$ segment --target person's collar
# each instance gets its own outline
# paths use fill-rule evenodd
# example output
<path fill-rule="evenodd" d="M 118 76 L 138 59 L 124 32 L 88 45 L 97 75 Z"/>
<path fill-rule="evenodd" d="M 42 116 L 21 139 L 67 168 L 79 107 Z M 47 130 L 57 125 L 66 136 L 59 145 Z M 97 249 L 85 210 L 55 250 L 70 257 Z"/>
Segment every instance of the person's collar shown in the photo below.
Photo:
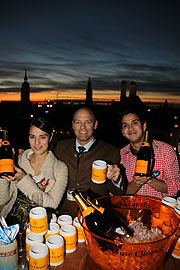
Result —
<path fill-rule="evenodd" d="M 130 143 L 130 150 L 133 155 L 137 155 L 138 154 L 138 150 L 134 149 Z"/>
<path fill-rule="evenodd" d="M 92 145 L 93 145 L 96 140 L 94 137 L 93 137 L 90 142 L 89 142 L 85 145 L 83 145 L 85 148 L 84 152 L 87 152 Z M 77 138 L 75 143 L 76 151 L 79 152 L 79 151 L 78 147 L 81 146 L 77 140 Z"/>
<path fill-rule="evenodd" d="M 129 153 L 133 154 L 131 150 L 132 146 L 129 144 L 128 143 L 126 150 L 125 149 L 125 154 L 129 154 Z"/>
<path fill-rule="evenodd" d="M 137 155 L 138 154 L 138 150 L 134 149 L 130 143 L 128 146 L 127 153 L 131 152 L 133 155 Z M 153 145 L 156 147 L 158 147 L 157 141 L 154 141 L 153 139 Z"/>
<path fill-rule="evenodd" d="M 28 160 L 30 156 L 31 155 L 33 154 L 33 150 L 32 149 L 28 149 L 28 151 L 26 151 L 26 156 Z"/>
<path fill-rule="evenodd" d="M 153 147 L 158 148 L 159 146 L 160 141 L 154 140 L 152 140 Z"/>

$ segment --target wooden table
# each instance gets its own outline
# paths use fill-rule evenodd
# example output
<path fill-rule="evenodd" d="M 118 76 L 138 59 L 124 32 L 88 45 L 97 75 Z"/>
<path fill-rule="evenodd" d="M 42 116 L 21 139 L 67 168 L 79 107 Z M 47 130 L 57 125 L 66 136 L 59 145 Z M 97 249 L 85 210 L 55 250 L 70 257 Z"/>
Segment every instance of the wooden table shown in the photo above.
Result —
<path fill-rule="evenodd" d="M 76 251 L 72 253 L 68 254 L 65 255 L 65 259 L 63 264 L 61 266 L 57 267 L 52 267 L 49 269 L 56 270 L 87 270 L 88 251 L 87 250 L 85 243 L 78 243 L 78 245 Z M 180 259 L 176 259 L 174 258 L 170 255 L 167 260 L 164 266 L 163 270 L 180 270 Z M 97 269 L 93 269 L 91 270 L 95 270 Z"/>
<path fill-rule="evenodd" d="M 65 254 L 65 259 L 63 264 L 58 267 L 50 267 L 50 269 L 55 270 L 86 270 L 86 264 L 88 253 L 85 243 L 78 243 L 76 251 L 72 252 L 74 253 Z M 93 270 L 95 270 L 94 268 Z"/>

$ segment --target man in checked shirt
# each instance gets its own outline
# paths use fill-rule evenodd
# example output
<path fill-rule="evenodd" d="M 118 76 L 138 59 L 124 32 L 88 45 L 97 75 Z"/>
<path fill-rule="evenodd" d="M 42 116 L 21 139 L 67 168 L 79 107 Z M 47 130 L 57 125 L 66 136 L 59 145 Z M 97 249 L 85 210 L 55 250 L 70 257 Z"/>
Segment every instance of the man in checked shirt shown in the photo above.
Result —
<path fill-rule="evenodd" d="M 152 171 L 152 175 L 149 177 L 134 176 L 137 156 L 138 151 L 143 141 L 147 124 L 144 118 L 143 113 L 139 112 L 132 107 L 124 110 L 124 111 L 120 116 L 119 122 L 121 127 L 122 135 L 128 140 L 129 144 L 124 147 L 120 150 L 121 160 L 121 164 L 125 167 L 126 171 L 126 176 L 128 180 L 128 185 L 127 189 L 126 194 L 134 194 L 148 196 L 162 199 L 161 198 L 165 196 L 176 196 L 178 191 L 180 188 L 180 170 L 178 161 L 177 156 L 172 146 L 162 141 L 152 140 L 152 145 L 154 152 L 154 165 Z"/>

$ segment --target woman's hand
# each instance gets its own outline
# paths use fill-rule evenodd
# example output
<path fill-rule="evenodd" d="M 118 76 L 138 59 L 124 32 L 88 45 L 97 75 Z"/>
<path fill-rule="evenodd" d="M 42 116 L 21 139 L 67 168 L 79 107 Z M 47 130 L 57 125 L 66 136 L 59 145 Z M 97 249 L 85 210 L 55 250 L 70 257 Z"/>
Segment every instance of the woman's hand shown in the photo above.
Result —
<path fill-rule="evenodd" d="M 25 177 L 26 175 L 26 173 L 22 169 L 15 166 L 14 167 L 16 172 L 14 176 L 2 176 L 2 178 L 10 182 L 15 180 L 19 181 Z"/>
<path fill-rule="evenodd" d="M 109 180 L 116 181 L 119 179 L 120 174 L 120 170 L 118 166 L 116 165 L 108 165 L 107 173 L 107 177 Z"/>

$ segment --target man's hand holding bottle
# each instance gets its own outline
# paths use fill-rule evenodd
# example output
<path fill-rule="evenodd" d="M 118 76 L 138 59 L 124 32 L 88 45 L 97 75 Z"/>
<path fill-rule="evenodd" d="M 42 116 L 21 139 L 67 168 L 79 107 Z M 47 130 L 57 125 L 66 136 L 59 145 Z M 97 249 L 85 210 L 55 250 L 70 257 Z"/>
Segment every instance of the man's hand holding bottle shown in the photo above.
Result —
<path fill-rule="evenodd" d="M 134 175 L 133 179 L 133 183 L 134 183 L 139 187 L 140 187 L 145 184 L 151 179 L 153 178 L 150 176 L 146 177 L 148 176 L 138 176 Z"/>

